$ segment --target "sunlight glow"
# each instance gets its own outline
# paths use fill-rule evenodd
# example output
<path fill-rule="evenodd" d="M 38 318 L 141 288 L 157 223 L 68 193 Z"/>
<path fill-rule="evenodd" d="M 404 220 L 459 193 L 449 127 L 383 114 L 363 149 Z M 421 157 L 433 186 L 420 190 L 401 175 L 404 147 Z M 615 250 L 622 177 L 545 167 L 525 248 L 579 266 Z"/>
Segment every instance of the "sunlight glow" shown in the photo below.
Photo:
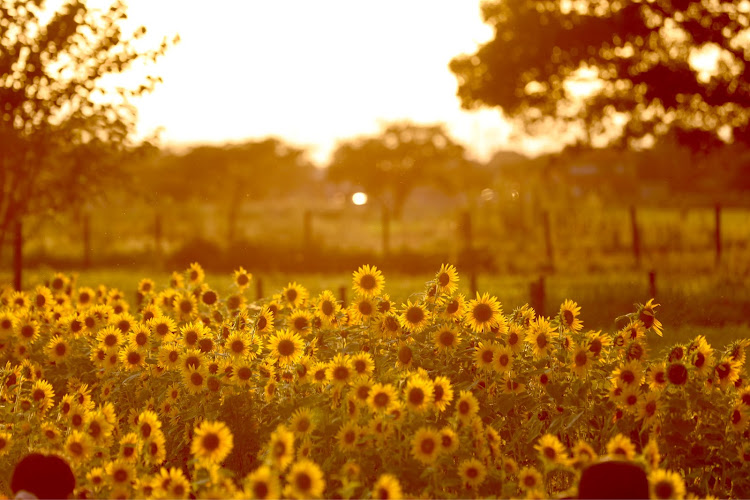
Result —
<path fill-rule="evenodd" d="M 368 197 L 366 193 L 362 192 L 357 192 L 352 195 L 352 203 L 359 206 L 363 205 L 367 203 Z"/>

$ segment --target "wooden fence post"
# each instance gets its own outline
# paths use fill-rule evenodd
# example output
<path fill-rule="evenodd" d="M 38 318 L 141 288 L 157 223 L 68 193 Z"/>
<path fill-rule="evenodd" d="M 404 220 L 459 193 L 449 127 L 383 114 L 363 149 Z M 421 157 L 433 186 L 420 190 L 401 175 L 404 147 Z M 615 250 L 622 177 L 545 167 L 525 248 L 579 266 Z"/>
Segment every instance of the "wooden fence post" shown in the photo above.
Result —
<path fill-rule="evenodd" d="M 545 290 L 545 281 L 544 276 L 540 276 L 538 280 L 530 282 L 530 305 L 534 310 L 538 316 L 544 316 Z"/>
<path fill-rule="evenodd" d="M 552 239 L 551 234 L 551 227 L 550 216 L 549 211 L 545 210 L 543 213 L 543 223 L 545 243 L 547 260 L 548 267 L 550 271 L 554 271 L 554 252 Z"/>
<path fill-rule="evenodd" d="M 652 271 L 649 271 L 649 298 L 656 298 L 657 289 L 656 288 L 656 273 L 654 270 L 650 270 Z"/>
<path fill-rule="evenodd" d="M 263 298 L 263 287 L 262 280 L 259 276 L 256 280 L 255 284 L 256 292 L 256 300 L 259 300 Z"/>
<path fill-rule="evenodd" d="M 636 267 L 640 269 L 641 263 L 641 248 L 640 235 L 638 226 L 637 221 L 637 215 L 635 206 L 630 205 L 630 214 L 632 233 L 632 248 Z"/>
<path fill-rule="evenodd" d="M 716 203 L 715 208 L 715 230 L 714 234 L 715 246 L 715 264 L 718 265 L 720 264 L 722 248 L 721 233 L 721 205 Z"/>
<path fill-rule="evenodd" d="M 344 306 L 345 308 L 347 303 L 346 300 L 346 295 L 347 287 L 342 285 L 339 289 L 339 293 L 343 308 Z"/>
<path fill-rule="evenodd" d="M 83 269 L 88 269 L 91 264 L 91 242 L 90 219 L 90 214 L 84 213 L 82 218 L 82 222 L 83 264 Z"/>
<path fill-rule="evenodd" d="M 22 270 L 23 266 L 22 259 L 23 235 L 21 216 L 18 215 L 14 225 L 13 256 L 13 271 L 14 281 L 13 281 L 15 290 L 21 291 L 22 287 Z"/>
<path fill-rule="evenodd" d="M 474 269 L 470 272 L 470 286 L 471 298 L 472 298 L 476 297 L 478 290 L 477 279 L 477 275 Z"/>

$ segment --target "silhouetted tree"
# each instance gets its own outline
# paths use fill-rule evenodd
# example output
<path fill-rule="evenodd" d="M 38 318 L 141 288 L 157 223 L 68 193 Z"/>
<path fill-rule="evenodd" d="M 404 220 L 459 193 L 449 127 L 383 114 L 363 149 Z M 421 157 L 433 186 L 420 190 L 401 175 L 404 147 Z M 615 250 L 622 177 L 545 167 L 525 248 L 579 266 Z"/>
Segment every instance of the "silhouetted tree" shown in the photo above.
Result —
<path fill-rule="evenodd" d="M 96 194 L 104 180 L 117 174 L 122 155 L 130 153 L 136 147 L 131 138 L 136 116 L 134 108 L 127 103 L 127 99 L 152 89 L 159 79 L 150 76 L 136 88 L 105 92 L 99 84 L 103 77 L 125 71 L 135 60 L 148 59 L 155 60 L 171 45 L 166 39 L 155 50 L 139 51 L 133 44 L 147 32 L 143 26 L 130 36 L 122 33 L 121 23 L 127 16 L 124 2 L 114 3 L 107 11 L 90 10 L 82 0 L 70 0 L 54 13 L 46 12 L 43 0 L 0 0 L 0 246 L 15 222 L 25 215 L 66 209 Z"/>
<path fill-rule="evenodd" d="M 465 148 L 451 139 L 442 125 L 422 126 L 409 123 L 396 123 L 388 126 L 378 136 L 357 138 L 338 144 L 327 171 L 327 179 L 332 182 L 349 182 L 360 187 L 373 199 L 381 203 L 397 218 L 401 217 L 404 204 L 408 196 L 416 186 L 432 184 L 446 191 L 463 190 L 467 182 L 476 183 L 476 177 L 489 179 L 489 174 L 483 172 L 466 157 Z"/>
<path fill-rule="evenodd" d="M 650 135 L 652 139 L 664 135 L 671 129 L 686 131 L 679 134 L 693 150 L 704 150 L 716 145 L 715 135 L 723 124 L 736 140 L 750 142 L 750 65 L 746 64 L 750 53 L 750 15 L 743 2 L 672 0 L 553 0 L 490 0 L 482 5 L 483 19 L 495 28 L 495 38 L 480 47 L 475 54 L 457 56 L 450 65 L 458 80 L 458 94 L 464 108 L 497 107 L 533 134 L 541 132 L 552 123 L 568 131 L 573 124 L 581 130 L 578 140 L 587 143 L 616 140 L 623 146 Z M 571 82 L 589 78 L 591 94 L 583 99 L 576 96 L 576 88 Z M 700 70 L 694 59 L 701 54 L 710 62 L 712 53 L 716 55 L 715 71 Z"/>

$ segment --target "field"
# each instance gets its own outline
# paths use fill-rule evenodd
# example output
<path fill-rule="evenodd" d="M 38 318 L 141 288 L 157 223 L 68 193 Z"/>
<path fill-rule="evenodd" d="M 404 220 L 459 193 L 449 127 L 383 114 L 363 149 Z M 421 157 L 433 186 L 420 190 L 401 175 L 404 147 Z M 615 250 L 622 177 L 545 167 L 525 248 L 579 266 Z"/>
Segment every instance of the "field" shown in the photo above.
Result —
<path fill-rule="evenodd" d="M 27 450 L 57 451 L 71 460 L 81 496 L 131 497 L 362 498 L 434 498 L 575 496 L 581 471 L 600 456 L 635 463 L 646 470 L 652 498 L 748 497 L 750 391 L 744 366 L 749 335 L 747 287 L 718 276 L 659 275 L 656 301 L 650 300 L 648 279 L 643 274 L 600 276 L 546 276 L 543 316 L 530 307 L 530 279 L 479 274 L 473 284 L 481 295 L 471 295 L 472 280 L 449 265 L 421 277 L 388 275 L 368 266 L 340 275 L 207 273 L 197 264 L 178 273 L 139 273 L 132 270 L 89 271 L 76 276 L 43 270 L 26 272 L 25 293 L 3 291 L 0 324 L 5 367 L 0 370 L 2 392 L 0 442 L 0 490 L 6 494 L 11 465 Z M 258 281 L 264 298 L 256 298 Z"/>

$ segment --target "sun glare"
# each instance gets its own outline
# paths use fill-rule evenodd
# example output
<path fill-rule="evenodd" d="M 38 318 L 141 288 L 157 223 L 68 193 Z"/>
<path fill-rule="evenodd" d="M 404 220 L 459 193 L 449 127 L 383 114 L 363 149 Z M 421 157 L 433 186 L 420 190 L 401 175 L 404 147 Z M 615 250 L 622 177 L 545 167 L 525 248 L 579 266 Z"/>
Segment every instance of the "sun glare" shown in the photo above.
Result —
<path fill-rule="evenodd" d="M 368 201 L 368 197 L 366 193 L 362 192 L 357 192 L 352 195 L 352 203 L 359 206 L 361 205 L 365 205 Z"/>

